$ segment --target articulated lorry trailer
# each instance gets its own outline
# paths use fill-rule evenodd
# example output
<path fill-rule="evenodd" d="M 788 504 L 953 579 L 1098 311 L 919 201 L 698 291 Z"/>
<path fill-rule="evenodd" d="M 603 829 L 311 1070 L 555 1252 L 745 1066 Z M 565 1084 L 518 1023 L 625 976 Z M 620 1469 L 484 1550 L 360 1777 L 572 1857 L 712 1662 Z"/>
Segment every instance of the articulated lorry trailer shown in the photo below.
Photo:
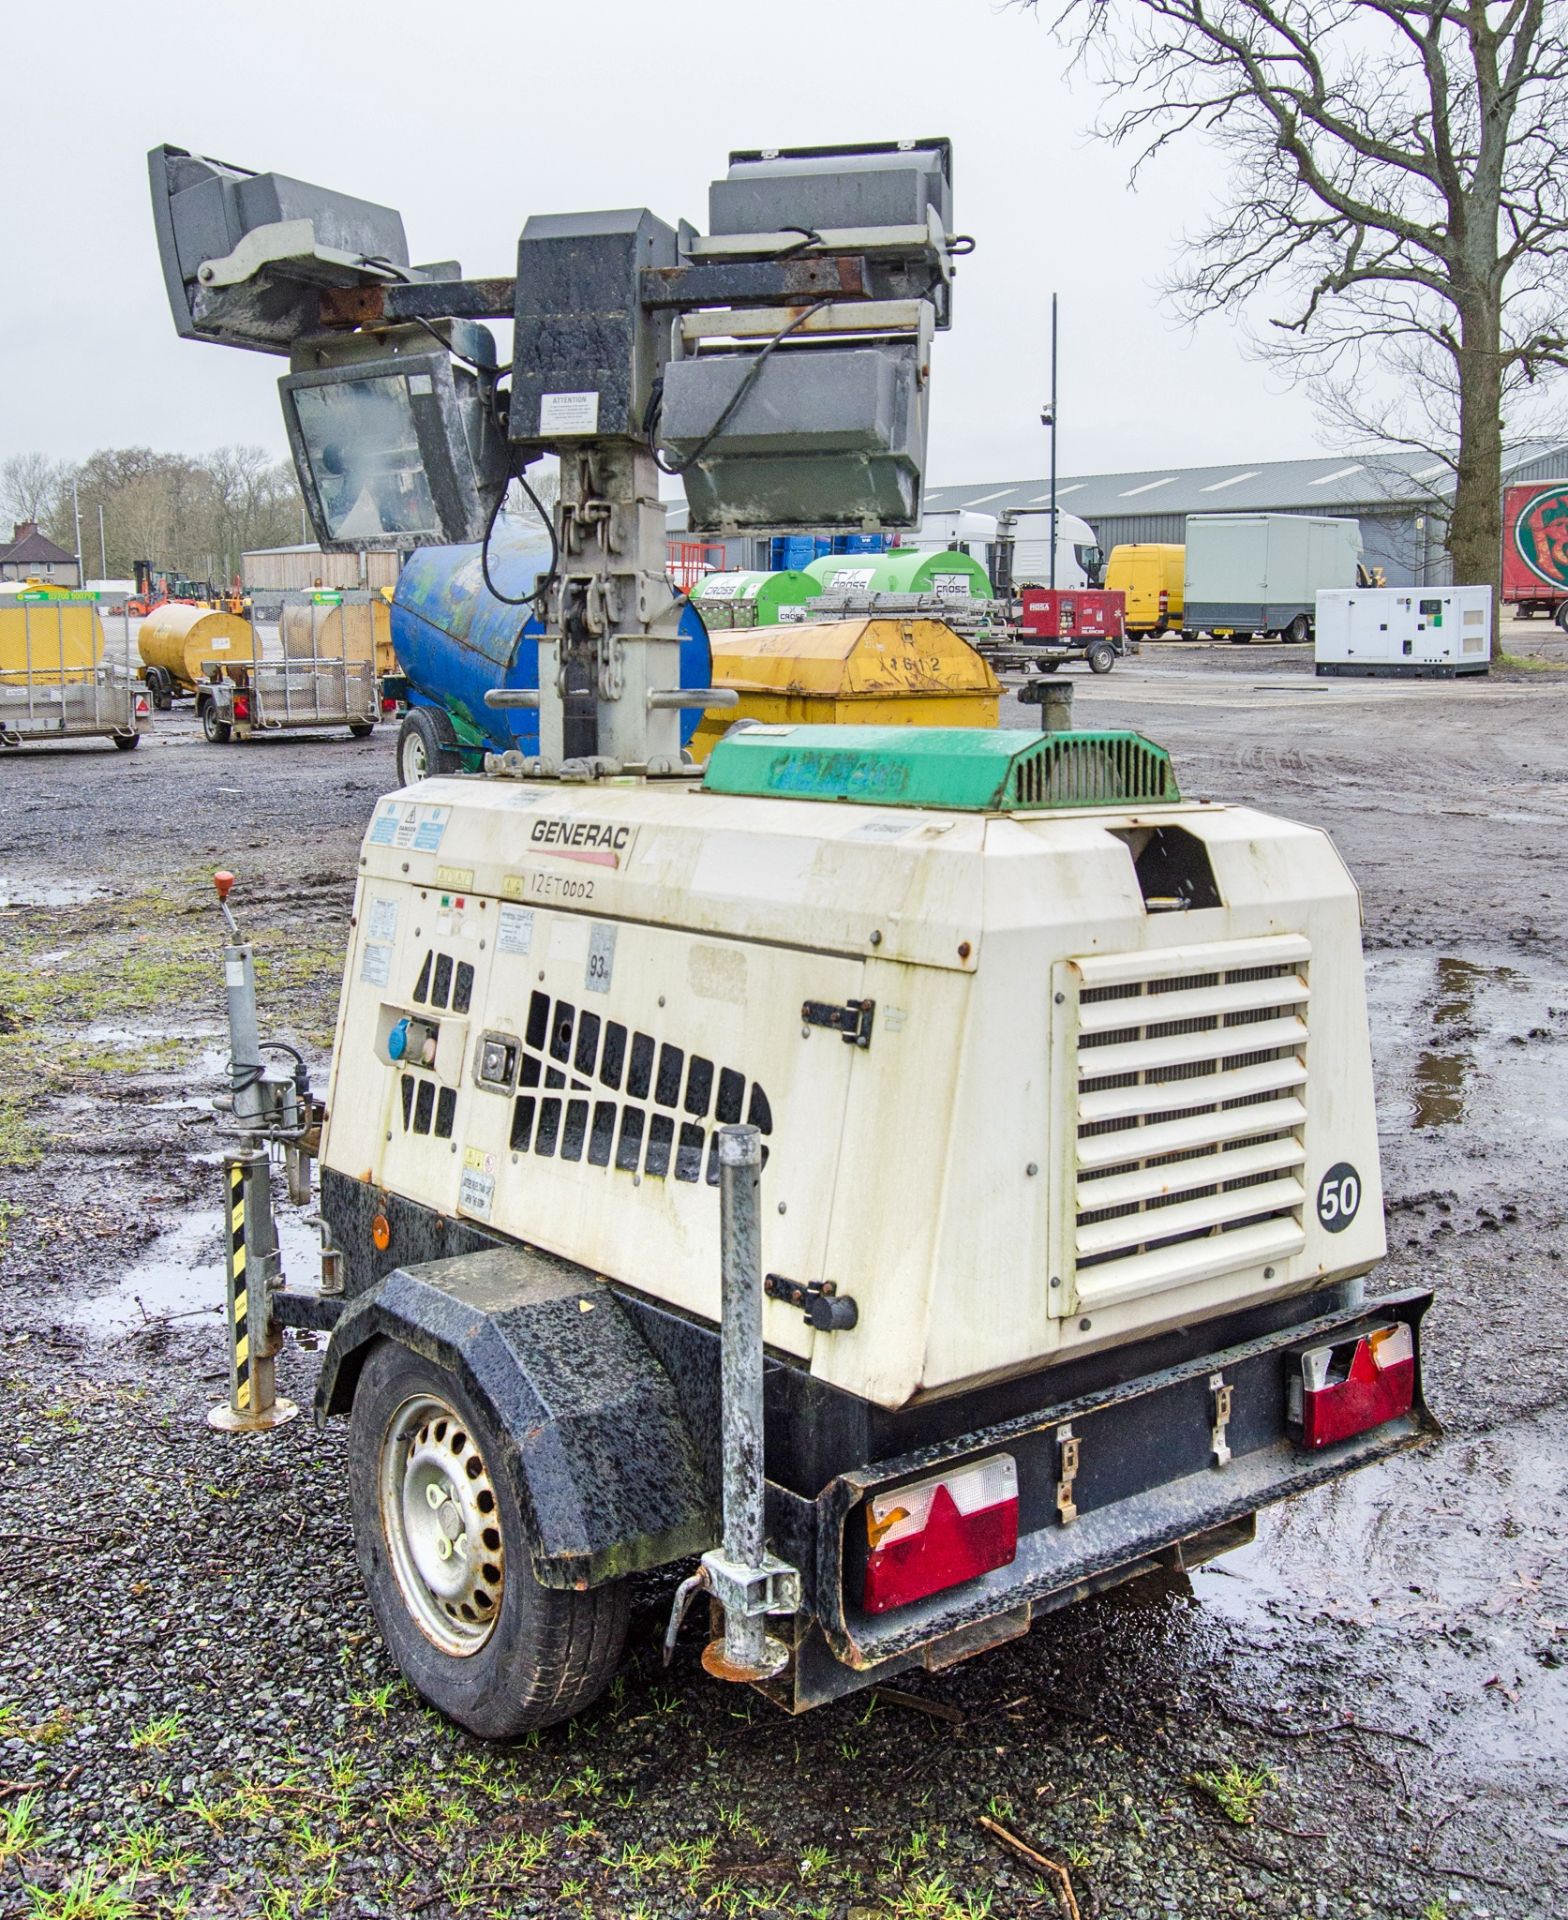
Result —
<path fill-rule="evenodd" d="M 262 1036 L 237 896 L 224 902 L 232 1052 L 230 1395 L 215 1422 L 247 1430 L 287 1417 L 273 1368 L 285 1327 L 327 1331 L 314 1411 L 349 1421 L 348 1484 L 361 1575 L 394 1659 L 420 1694 L 481 1736 L 507 1737 L 572 1715 L 606 1686 L 622 1653 L 632 1574 L 669 1571 L 671 1656 L 698 1601 L 705 1672 L 798 1711 L 911 1669 L 939 1670 L 1020 1635 L 1050 1609 L 1155 1568 L 1191 1565 L 1248 1537 L 1258 1508 L 1417 1444 L 1435 1429 L 1420 1390 L 1422 1292 L 1366 1293 L 1385 1241 L 1356 887 L 1325 833 L 1240 806 L 1183 798 L 1167 754 L 1135 733 L 748 725 L 728 731 L 699 773 L 681 752 L 681 716 L 722 696 L 679 685 L 681 605 L 667 583 L 658 467 L 683 473 L 697 533 L 920 522 L 930 333 L 949 321 L 956 252 L 946 141 L 737 153 L 710 196 L 707 234 L 638 211 L 530 218 L 512 282 L 422 277 L 391 211 L 161 148 L 151 166 L 172 302 L 182 332 L 290 353 L 331 401 L 335 470 L 403 463 L 382 536 L 392 543 L 425 475 L 439 537 L 479 539 L 512 473 L 548 450 L 562 461 L 551 555 L 531 590 L 539 621 L 537 685 L 489 688 L 486 707 L 534 713 L 538 740 L 380 799 L 362 845 L 329 1088 L 321 1101 Z M 286 1152 L 297 1190 L 319 1164 L 322 1276 L 279 1274 L 267 1148 Z M 506 407 L 469 330 L 461 362 L 424 351 L 449 314 L 516 321 Z M 404 384 L 406 417 L 342 434 L 364 382 Z M 466 400 L 506 444 L 485 450 Z"/>

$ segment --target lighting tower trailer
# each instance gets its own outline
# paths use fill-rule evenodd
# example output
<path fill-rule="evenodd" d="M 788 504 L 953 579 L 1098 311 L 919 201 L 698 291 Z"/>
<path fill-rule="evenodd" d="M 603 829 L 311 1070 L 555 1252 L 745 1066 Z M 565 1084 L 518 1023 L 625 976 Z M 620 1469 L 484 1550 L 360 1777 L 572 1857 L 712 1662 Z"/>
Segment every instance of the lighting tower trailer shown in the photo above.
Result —
<path fill-rule="evenodd" d="M 919 524 L 931 329 L 947 324 L 955 254 L 946 142 L 738 155 L 712 192 L 707 236 L 639 211 L 530 218 L 512 281 L 413 267 L 394 212 L 164 148 L 152 154 L 155 209 L 175 318 L 184 333 L 292 355 L 283 395 L 303 487 L 325 545 L 483 539 L 510 476 L 547 450 L 562 461 L 537 692 L 501 688 L 492 702 L 539 701 L 539 753 L 491 755 L 484 776 L 428 779 L 379 802 L 364 841 L 325 1112 L 259 1039 L 247 948 L 236 928 L 224 956 L 235 1038 L 231 1426 L 278 1419 L 270 1366 L 284 1325 L 330 1328 L 315 1413 L 350 1420 L 349 1485 L 362 1576 L 398 1666 L 425 1697 L 480 1735 L 509 1736 L 583 1708 L 617 1666 L 634 1572 L 685 1566 L 669 1634 L 698 1595 L 723 1619 L 703 1664 L 798 1710 L 917 1666 L 937 1670 L 1025 1632 L 1037 1613 L 1158 1566 L 1189 1566 L 1247 1537 L 1258 1507 L 1419 1442 L 1434 1429 L 1419 1382 L 1424 1292 L 1363 1296 L 1385 1244 L 1355 887 L 1325 834 L 1239 807 L 1182 800 L 1166 754 L 1135 734 L 748 726 L 725 737 L 700 774 L 679 750 L 680 708 L 723 698 L 679 687 L 679 601 L 666 580 L 658 467 L 684 474 L 694 534 Z M 319 1287 L 281 1282 L 263 1148 L 281 1142 L 296 1179 L 318 1154 L 325 1250 Z M 487 348 L 486 316 L 516 321 L 509 394 Z"/>

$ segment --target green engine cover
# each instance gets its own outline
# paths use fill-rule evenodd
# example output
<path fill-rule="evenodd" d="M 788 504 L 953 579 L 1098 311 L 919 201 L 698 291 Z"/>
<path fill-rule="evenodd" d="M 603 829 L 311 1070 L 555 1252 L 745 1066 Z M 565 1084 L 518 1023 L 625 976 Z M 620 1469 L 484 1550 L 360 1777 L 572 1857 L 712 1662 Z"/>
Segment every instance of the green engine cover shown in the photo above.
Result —
<path fill-rule="evenodd" d="M 1174 803 L 1181 798 L 1167 751 L 1134 732 L 1093 731 L 1041 734 L 989 729 L 803 726 L 756 726 L 724 737 L 713 749 L 703 784 L 706 790 L 730 794 L 967 811 L 1005 812 Z"/>

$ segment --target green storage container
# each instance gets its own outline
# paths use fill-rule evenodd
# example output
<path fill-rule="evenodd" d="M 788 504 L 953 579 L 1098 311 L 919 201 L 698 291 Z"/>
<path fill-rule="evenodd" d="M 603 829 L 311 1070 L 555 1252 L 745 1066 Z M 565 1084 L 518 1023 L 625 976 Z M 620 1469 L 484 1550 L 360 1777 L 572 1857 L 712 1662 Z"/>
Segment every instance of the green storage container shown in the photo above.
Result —
<path fill-rule="evenodd" d="M 691 600 L 707 624 L 714 627 L 763 626 L 807 619 L 804 602 L 822 590 L 814 578 L 801 570 L 714 573 L 703 577 L 691 591 Z"/>
<path fill-rule="evenodd" d="M 898 548 L 879 554 L 849 553 L 820 556 L 806 570 L 818 584 L 813 591 L 824 594 L 847 592 L 934 595 L 941 598 L 992 599 L 993 589 L 983 566 L 964 552 Z"/>

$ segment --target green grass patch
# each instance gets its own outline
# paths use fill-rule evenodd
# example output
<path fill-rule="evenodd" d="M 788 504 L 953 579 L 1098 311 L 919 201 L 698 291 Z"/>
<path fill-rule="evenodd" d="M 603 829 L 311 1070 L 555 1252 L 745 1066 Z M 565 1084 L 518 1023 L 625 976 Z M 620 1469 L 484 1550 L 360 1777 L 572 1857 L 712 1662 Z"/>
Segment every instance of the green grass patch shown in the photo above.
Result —
<path fill-rule="evenodd" d="M 1560 661 L 1534 656 L 1501 653 L 1494 656 L 1493 665 L 1513 671 L 1550 674 L 1568 672 L 1568 661 Z"/>

